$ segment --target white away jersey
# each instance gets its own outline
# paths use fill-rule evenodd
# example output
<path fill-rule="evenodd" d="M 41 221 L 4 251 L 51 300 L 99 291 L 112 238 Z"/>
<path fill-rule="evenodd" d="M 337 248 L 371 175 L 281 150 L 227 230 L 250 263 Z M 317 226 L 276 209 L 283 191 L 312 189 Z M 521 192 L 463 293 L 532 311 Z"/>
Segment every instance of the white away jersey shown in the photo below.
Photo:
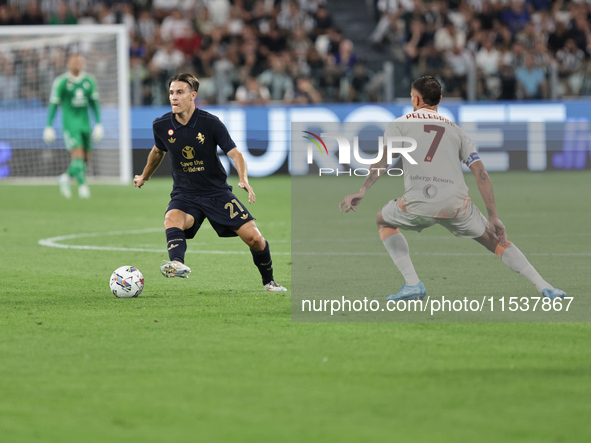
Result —
<path fill-rule="evenodd" d="M 388 125 L 384 137 L 409 137 L 417 141 L 417 148 L 408 154 L 418 163 L 414 166 L 403 155 L 405 193 L 398 201 L 398 206 L 403 210 L 413 214 L 441 218 L 454 218 L 465 213 L 470 201 L 461 166 L 462 161 L 469 165 L 478 158 L 477 154 L 471 155 L 475 150 L 475 145 L 461 128 L 432 110 L 422 109 L 404 115 Z"/>

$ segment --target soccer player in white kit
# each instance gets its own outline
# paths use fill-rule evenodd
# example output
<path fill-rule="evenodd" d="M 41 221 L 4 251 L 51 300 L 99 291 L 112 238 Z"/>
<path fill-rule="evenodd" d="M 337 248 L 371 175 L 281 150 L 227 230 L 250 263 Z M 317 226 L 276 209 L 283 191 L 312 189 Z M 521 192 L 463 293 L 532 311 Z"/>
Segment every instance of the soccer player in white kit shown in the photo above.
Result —
<path fill-rule="evenodd" d="M 417 147 L 411 154 L 416 163 L 412 165 L 407 156 L 403 156 L 405 191 L 403 197 L 389 201 L 376 216 L 380 237 L 386 249 L 405 280 L 399 291 L 389 296 L 388 300 L 422 299 L 426 294 L 425 286 L 420 280 L 410 259 L 408 243 L 399 229 L 420 231 L 435 224 L 441 224 L 457 237 L 474 239 L 501 258 L 508 267 L 528 279 L 545 298 L 565 297 L 566 293 L 545 281 L 516 246 L 507 240 L 506 230 L 498 215 L 492 186 L 487 172 L 475 149 L 475 145 L 461 128 L 436 112 L 441 99 L 441 84 L 432 76 L 418 78 L 411 86 L 411 99 L 414 110 L 389 124 L 385 133 L 385 140 L 389 137 L 408 137 L 417 141 Z M 367 191 L 389 166 L 385 147 L 382 159 L 371 167 L 370 173 L 359 191 L 346 196 L 340 204 L 340 211 L 355 211 Z M 466 164 L 474 175 L 488 214 L 488 220 L 471 201 L 461 167 L 462 162 Z"/>

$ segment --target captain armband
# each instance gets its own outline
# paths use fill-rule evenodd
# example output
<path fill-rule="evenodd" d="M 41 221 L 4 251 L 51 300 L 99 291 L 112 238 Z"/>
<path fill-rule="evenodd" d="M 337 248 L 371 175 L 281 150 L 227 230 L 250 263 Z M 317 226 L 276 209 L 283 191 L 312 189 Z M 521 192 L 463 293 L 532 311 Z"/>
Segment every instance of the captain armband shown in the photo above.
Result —
<path fill-rule="evenodd" d="M 477 161 L 481 161 L 481 160 L 477 152 L 472 152 L 469 156 L 467 160 L 464 162 L 467 167 L 470 167 L 473 163 Z"/>

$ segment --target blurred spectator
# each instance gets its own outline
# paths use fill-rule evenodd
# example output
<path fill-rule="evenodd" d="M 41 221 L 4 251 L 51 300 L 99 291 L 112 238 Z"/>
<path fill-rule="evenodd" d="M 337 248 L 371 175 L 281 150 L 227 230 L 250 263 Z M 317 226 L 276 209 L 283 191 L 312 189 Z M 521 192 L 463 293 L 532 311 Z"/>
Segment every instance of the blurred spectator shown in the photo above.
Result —
<path fill-rule="evenodd" d="M 564 47 L 557 52 L 556 57 L 558 64 L 559 81 L 561 88 L 561 95 L 577 95 L 582 85 L 585 65 L 585 53 L 577 47 L 576 42 L 572 39 L 568 39 Z"/>
<path fill-rule="evenodd" d="M 587 41 L 587 35 L 591 32 L 587 13 L 583 4 L 581 4 L 576 6 L 575 11 L 575 15 L 571 21 L 569 29 L 567 33 L 567 38 L 575 41 L 577 47 L 583 51 L 586 49 Z"/>
<path fill-rule="evenodd" d="M 237 102 L 242 105 L 265 104 L 269 102 L 270 98 L 270 93 L 267 87 L 259 84 L 258 80 L 254 77 L 248 77 L 246 84 L 238 86 L 235 96 Z"/>
<path fill-rule="evenodd" d="M 539 67 L 535 66 L 534 58 L 531 54 L 527 53 L 525 57 L 525 65 L 516 70 L 515 75 L 518 85 L 518 98 L 531 99 L 538 99 L 547 98 L 547 94 L 546 79 L 543 71 Z"/>
<path fill-rule="evenodd" d="M 136 36 L 131 39 L 130 46 L 130 58 L 134 58 L 145 59 L 148 55 L 146 46 L 140 36 Z"/>
<path fill-rule="evenodd" d="M 26 8 L 25 12 L 22 16 L 19 24 L 24 25 L 41 25 L 45 24 L 45 19 L 42 12 L 38 1 L 34 0 L 28 2 Z"/>
<path fill-rule="evenodd" d="M 228 22 L 231 6 L 229 0 L 203 0 L 208 9 L 211 19 L 216 26 L 224 26 Z"/>
<path fill-rule="evenodd" d="M 468 50 L 456 45 L 452 51 L 448 51 L 445 56 L 446 63 L 449 67 L 449 72 L 444 71 L 445 75 L 444 79 L 446 94 L 453 97 L 461 97 L 466 98 L 467 94 L 466 87 L 466 83 L 468 72 L 473 66 L 472 58 Z"/>
<path fill-rule="evenodd" d="M 269 24 L 272 19 L 272 16 L 270 8 L 267 8 L 265 0 L 257 0 L 254 4 L 252 10 L 247 14 L 245 18 L 248 25 L 255 27 L 259 31 L 264 33 L 268 32 L 269 28 Z"/>
<path fill-rule="evenodd" d="M 562 21 L 558 21 L 556 24 L 555 31 L 548 35 L 548 39 L 548 43 L 547 41 L 548 46 L 554 53 L 563 48 L 565 44 L 568 37 L 567 34 L 567 25 Z"/>
<path fill-rule="evenodd" d="M 517 80 L 515 76 L 514 68 L 510 65 L 503 64 L 499 69 L 500 86 L 501 88 L 500 94 L 498 98 L 500 100 L 515 100 L 517 97 Z"/>
<path fill-rule="evenodd" d="M 373 75 L 366 67 L 364 63 L 359 62 L 354 65 L 353 70 L 352 77 L 350 81 L 350 93 L 348 101 L 357 102 L 365 102 L 370 101 L 369 92 L 368 90 L 371 79 Z"/>
<path fill-rule="evenodd" d="M 268 49 L 268 51 L 275 53 L 283 51 L 287 48 L 287 39 L 285 33 L 278 28 L 274 23 L 271 23 L 270 28 L 268 33 L 261 35 L 260 40 L 260 44 Z"/>
<path fill-rule="evenodd" d="M 493 2 L 485 0 L 480 3 L 481 5 L 481 9 L 477 16 L 481 23 L 483 30 L 488 31 L 492 30 L 496 21 L 497 23 L 500 19 L 499 10 L 493 6 Z"/>
<path fill-rule="evenodd" d="M 369 39 L 374 45 L 382 43 L 390 29 L 395 23 L 399 14 L 399 5 L 398 0 L 379 0 L 377 3 L 377 10 L 380 17 L 376 27 L 370 36 Z"/>
<path fill-rule="evenodd" d="M 493 42 L 490 38 L 485 40 L 482 48 L 477 53 L 475 59 L 476 65 L 480 74 L 481 81 L 479 85 L 482 89 L 479 95 L 484 96 L 489 99 L 496 99 L 500 93 L 500 80 L 498 74 L 499 67 L 501 60 L 501 54 L 495 47 Z"/>
<path fill-rule="evenodd" d="M 181 51 L 185 56 L 187 60 L 192 61 L 193 57 L 198 54 L 201 47 L 202 37 L 191 27 L 185 28 L 185 34 L 178 37 L 174 40 L 174 44 L 175 48 Z"/>
<path fill-rule="evenodd" d="M 521 30 L 530 19 L 530 14 L 525 6 L 523 0 L 511 0 L 510 7 L 502 13 L 501 17 L 503 22 L 507 25 L 512 35 L 514 35 Z"/>
<path fill-rule="evenodd" d="M 433 76 L 435 77 L 441 74 L 446 68 L 446 63 L 442 52 L 438 51 L 435 46 L 431 45 L 425 49 L 419 60 L 419 72 L 420 76 Z M 454 45 L 454 47 L 460 47 L 463 45 Z"/>
<path fill-rule="evenodd" d="M 357 62 L 357 57 L 354 51 L 354 46 L 352 41 L 348 40 L 343 40 L 339 46 L 339 50 L 334 56 L 334 65 L 342 70 L 344 74 L 350 73 L 353 67 Z"/>
<path fill-rule="evenodd" d="M 217 27 L 217 26 L 212 19 L 208 7 L 203 7 L 198 13 L 196 20 L 195 20 L 197 31 L 202 35 L 208 34 L 214 31 Z"/>
<path fill-rule="evenodd" d="M 552 2 L 552 0 L 525 0 L 526 7 L 527 7 L 529 11 L 533 13 L 535 11 L 546 11 L 550 9 Z"/>
<path fill-rule="evenodd" d="M 282 2 L 282 6 L 277 17 L 277 27 L 283 30 L 291 32 L 298 28 L 303 28 L 307 31 L 311 31 L 314 25 L 313 21 L 306 12 L 301 9 L 299 3 L 295 0 L 289 0 L 286 2 Z"/>
<path fill-rule="evenodd" d="M 342 70 L 334 64 L 334 57 L 327 57 L 326 61 L 319 85 L 323 92 L 325 101 L 332 102 L 339 101 L 341 100 L 340 91 L 342 76 Z"/>
<path fill-rule="evenodd" d="M 407 43 L 404 45 L 404 49 L 406 56 L 406 63 L 405 72 L 409 78 L 413 78 L 417 76 L 417 72 L 413 72 L 412 68 L 417 64 L 422 50 L 431 43 L 432 37 L 426 30 L 425 24 L 419 19 L 416 19 L 411 22 L 410 29 L 410 33 L 407 39 Z"/>
<path fill-rule="evenodd" d="M 434 35 L 434 44 L 437 51 L 445 51 L 450 50 L 456 45 L 464 47 L 466 43 L 466 34 L 462 29 L 458 30 L 455 26 L 451 21 L 446 21 L 444 26 L 436 31 Z"/>
<path fill-rule="evenodd" d="M 184 37 L 187 33 L 192 27 L 190 20 L 182 15 L 181 11 L 178 9 L 174 9 L 171 14 L 166 17 L 162 22 L 161 28 L 160 32 L 162 37 L 165 41 L 174 40 L 181 37 Z"/>
<path fill-rule="evenodd" d="M 69 7 L 68 3 L 64 1 L 58 1 L 56 8 L 56 12 L 50 16 L 49 24 L 54 25 L 73 25 L 77 23 L 77 18 L 73 14 Z"/>
<path fill-rule="evenodd" d="M 15 19 L 12 15 L 11 11 L 7 5 L 5 4 L 0 4 L 0 26 L 6 26 L 13 25 L 17 24 Z"/>
<path fill-rule="evenodd" d="M 130 5 L 126 3 L 118 3 L 113 5 L 109 12 L 102 20 L 102 24 L 124 24 L 129 33 L 135 32 L 136 20 Z"/>
<path fill-rule="evenodd" d="M 542 34 L 536 31 L 535 26 L 533 22 L 529 21 L 525 25 L 522 30 L 517 33 L 515 40 L 522 44 L 526 50 L 531 51 L 539 42 L 543 42 L 544 38 Z"/>
<path fill-rule="evenodd" d="M 326 6 L 321 4 L 318 7 L 314 15 L 314 25 L 313 34 L 316 36 L 327 33 L 329 29 L 333 27 L 333 21 Z"/>
<path fill-rule="evenodd" d="M 166 71 L 166 76 L 170 76 L 184 64 L 185 58 L 182 52 L 175 48 L 173 41 L 167 41 L 162 48 L 156 51 L 151 61 L 151 66 L 154 71 L 159 72 Z"/>
<path fill-rule="evenodd" d="M 293 95 L 292 103 L 297 104 L 316 104 L 322 102 L 322 98 L 319 92 L 315 88 L 309 78 L 305 77 L 298 77 L 296 81 L 295 89 Z"/>
<path fill-rule="evenodd" d="M 137 22 L 136 20 L 136 28 L 137 32 L 142 39 L 146 42 L 150 42 L 153 40 L 156 29 L 156 22 L 152 16 L 149 10 L 144 10 L 140 12 Z"/>
<path fill-rule="evenodd" d="M 15 100 L 19 98 L 20 82 L 19 78 L 16 74 L 13 60 L 0 55 L 0 102 L 5 102 Z"/>
<path fill-rule="evenodd" d="M 357 60 L 350 38 L 360 39 L 347 28 L 344 33 L 333 20 L 327 0 L 139 0 L 135 1 L 71 0 L 0 0 L 0 26 L 23 24 L 124 23 L 130 32 L 130 59 L 134 90 L 134 103 L 166 103 L 167 92 L 162 90 L 166 75 L 179 70 L 190 70 L 203 80 L 200 95 L 211 103 L 233 97 L 235 88 L 246 87 L 250 76 L 271 82 L 266 86 L 274 100 L 315 102 L 317 96 L 309 97 L 298 84 L 306 88 L 306 78 L 322 99 L 328 101 L 354 101 L 380 98 L 384 80 L 382 71 L 375 74 Z M 517 70 L 523 76 L 533 76 L 539 68 L 547 78 L 554 63 L 559 69 L 558 95 L 575 95 L 591 90 L 591 36 L 589 0 L 411 0 L 375 0 L 378 23 L 368 42 L 380 44 L 374 48 L 389 53 L 384 58 L 395 62 L 396 91 L 403 90 L 409 79 L 421 75 L 435 75 L 444 83 L 447 96 L 466 96 L 467 73 L 476 68 L 477 98 L 511 100 L 517 96 Z M 22 82 L 33 77 L 36 66 L 40 88 L 49 89 L 48 75 L 58 75 L 55 60 L 42 57 L 32 62 L 19 59 L 12 60 L 14 75 Z M 106 66 L 105 58 L 114 54 L 93 54 L 100 66 Z M 33 100 L 37 92 L 20 91 L 24 99 Z M 368 66 L 381 70 L 373 52 Z M 530 96 L 530 92 L 520 86 L 519 97 Z M 528 53 L 533 59 L 533 67 L 528 67 L 525 60 Z M 171 50 L 164 40 L 172 40 L 177 51 Z M 60 58 L 57 48 L 50 53 L 52 58 Z M 550 85 L 546 85 L 541 96 L 548 95 Z M 44 101 L 49 91 L 39 94 Z"/>
<path fill-rule="evenodd" d="M 288 49 L 298 58 L 305 58 L 308 52 L 313 45 L 313 42 L 308 38 L 304 29 L 300 27 L 294 30 L 292 34 L 288 40 Z"/>
<path fill-rule="evenodd" d="M 259 83 L 267 87 L 271 95 L 271 100 L 286 100 L 288 101 L 292 99 L 294 86 L 291 77 L 286 72 L 286 65 L 280 56 L 276 55 L 271 55 L 269 58 L 270 67 L 261 74 L 258 78 Z"/>

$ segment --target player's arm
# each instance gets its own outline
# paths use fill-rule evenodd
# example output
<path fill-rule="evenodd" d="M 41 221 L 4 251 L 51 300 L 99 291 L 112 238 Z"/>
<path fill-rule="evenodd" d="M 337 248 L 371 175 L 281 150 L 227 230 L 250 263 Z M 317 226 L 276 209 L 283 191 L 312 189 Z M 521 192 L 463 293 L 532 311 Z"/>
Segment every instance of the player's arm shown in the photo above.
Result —
<path fill-rule="evenodd" d="M 53 83 L 49 101 L 48 109 L 48 113 L 47 117 L 46 126 L 43 133 L 43 138 L 47 145 L 51 143 L 56 140 L 56 135 L 55 131 L 52 126 L 55 115 L 57 111 L 58 106 L 61 102 L 61 93 L 62 89 L 61 85 L 63 84 L 58 78 Z"/>
<path fill-rule="evenodd" d="M 249 203 L 255 202 L 256 198 L 255 194 L 253 190 L 248 181 L 247 168 L 246 162 L 241 152 L 236 147 L 227 152 L 227 155 L 231 158 L 234 163 L 239 177 L 239 181 L 238 186 L 248 192 L 249 196 Z"/>
<path fill-rule="evenodd" d="M 133 181 L 135 187 L 141 188 L 151 177 L 161 163 L 166 153 L 155 146 L 154 145 L 148 156 L 147 163 L 141 175 L 136 175 Z"/>
<path fill-rule="evenodd" d="M 381 160 L 371 165 L 369 174 L 366 177 L 362 186 L 358 192 L 346 196 L 339 204 L 340 211 L 343 212 L 343 206 L 345 211 L 345 212 L 356 211 L 356 208 L 366 193 L 383 174 L 389 166 L 387 160 L 387 148 L 385 145 Z"/>
<path fill-rule="evenodd" d="M 97 142 L 101 140 L 104 134 L 104 130 L 101 121 L 101 117 L 99 95 L 95 79 L 92 77 L 90 81 L 91 83 L 90 99 L 89 102 L 90 106 L 93 111 L 95 119 L 95 125 L 92 132 L 92 137 L 95 142 Z"/>
<path fill-rule="evenodd" d="M 499 217 L 497 210 L 491 181 L 482 161 L 478 160 L 472 161 L 469 167 L 475 177 L 479 191 L 484 201 L 487 211 L 489 223 L 489 229 L 495 238 L 500 242 L 502 246 L 506 246 L 507 242 L 507 236 L 505 228 Z"/>

